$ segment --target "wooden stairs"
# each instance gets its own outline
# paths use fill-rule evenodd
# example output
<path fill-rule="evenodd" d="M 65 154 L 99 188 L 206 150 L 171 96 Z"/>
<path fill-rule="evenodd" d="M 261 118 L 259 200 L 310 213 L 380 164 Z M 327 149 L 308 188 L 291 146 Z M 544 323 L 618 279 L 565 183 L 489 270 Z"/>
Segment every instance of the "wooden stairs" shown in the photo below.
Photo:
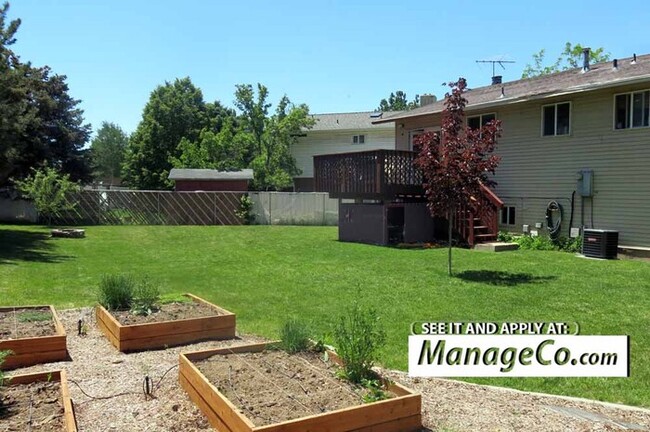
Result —
<path fill-rule="evenodd" d="M 472 247 L 477 244 L 496 240 L 498 233 L 498 229 L 499 213 L 504 204 L 492 190 L 483 184 L 481 187 L 482 195 L 476 198 L 476 206 L 477 210 L 473 211 L 467 206 L 461 207 L 456 213 L 453 223 L 453 228 L 467 244 Z"/>

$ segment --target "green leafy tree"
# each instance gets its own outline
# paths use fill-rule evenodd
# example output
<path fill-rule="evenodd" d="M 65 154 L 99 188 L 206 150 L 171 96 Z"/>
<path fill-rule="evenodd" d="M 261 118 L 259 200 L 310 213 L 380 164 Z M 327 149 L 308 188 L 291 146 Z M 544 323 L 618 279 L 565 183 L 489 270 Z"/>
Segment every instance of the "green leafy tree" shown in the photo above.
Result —
<path fill-rule="evenodd" d="M 52 218 L 61 212 L 74 209 L 75 203 L 68 200 L 70 194 L 79 191 L 79 185 L 71 181 L 69 175 L 59 173 L 56 169 L 47 166 L 40 169 L 33 169 L 33 173 L 24 180 L 16 181 L 16 185 L 21 192 L 28 198 L 32 200 L 41 218 L 46 218 L 48 225 L 51 225 Z"/>
<path fill-rule="evenodd" d="M 96 136 L 91 142 L 91 153 L 95 178 L 106 180 L 112 185 L 120 180 L 121 171 L 128 142 L 128 135 L 116 124 L 107 122 L 103 122 L 101 127 L 98 131 Z"/>
<path fill-rule="evenodd" d="M 584 47 L 580 44 L 573 45 L 569 42 L 567 42 L 563 51 L 554 63 L 548 65 L 544 65 L 546 53 L 546 49 L 542 49 L 537 53 L 533 53 L 533 64 L 527 64 L 522 74 L 522 78 L 529 78 L 537 76 L 545 75 L 583 66 L 582 65 L 583 59 L 583 51 Z M 590 63 L 597 63 L 609 61 L 611 55 L 605 52 L 603 47 L 590 50 Z"/>
<path fill-rule="evenodd" d="M 244 168 L 249 165 L 252 143 L 251 137 L 244 133 L 238 133 L 234 124 L 234 119 L 228 117 L 222 124 L 221 130 L 218 132 L 205 128 L 201 132 L 197 141 L 192 142 L 186 138 L 182 139 L 178 147 L 179 156 L 171 158 L 172 166 L 176 168 L 191 168 L 214 169 L 222 171 L 232 171 Z"/>
<path fill-rule="evenodd" d="M 128 185 L 141 189 L 162 189 L 171 188 L 172 184 L 167 178 L 172 165 L 172 160 L 180 156 L 178 148 L 183 138 L 196 143 L 202 129 L 210 125 L 209 109 L 203 98 L 202 92 L 186 77 L 157 87 L 152 93 L 143 113 L 143 117 L 136 130 L 130 138 L 124 165 L 124 180 Z"/>
<path fill-rule="evenodd" d="M 241 126 L 238 133 L 245 135 L 239 139 L 243 142 L 252 142 L 255 156 L 249 166 L 254 169 L 255 176 L 253 187 L 260 190 L 280 190 L 291 186 L 293 177 L 300 174 L 290 150 L 303 130 L 313 127 L 314 121 L 309 115 L 309 109 L 306 104 L 294 105 L 285 94 L 280 100 L 273 115 L 268 115 L 271 104 L 267 102 L 268 90 L 264 85 L 258 83 L 256 95 L 252 85 L 237 85 L 235 95 L 235 105 L 242 112 L 239 118 Z"/>
<path fill-rule="evenodd" d="M 408 110 L 419 107 L 419 95 L 416 95 L 414 100 L 409 102 L 406 93 L 398 89 L 394 94 L 392 91 L 388 99 L 382 99 L 379 106 L 377 110 L 382 112 L 393 111 L 399 111 Z"/>
<path fill-rule="evenodd" d="M 4 3 L 0 10 L 0 185 L 9 183 L 9 178 L 21 179 L 29 175 L 31 168 L 48 164 L 71 176 L 75 180 L 90 180 L 90 167 L 88 153 L 84 148 L 90 136 L 90 125 L 84 124 L 83 111 L 78 108 L 80 101 L 72 98 L 69 94 L 65 76 L 53 74 L 49 67 L 34 67 L 29 63 L 23 63 L 10 47 L 16 42 L 15 35 L 20 25 L 20 20 L 7 21 L 8 3 Z"/>

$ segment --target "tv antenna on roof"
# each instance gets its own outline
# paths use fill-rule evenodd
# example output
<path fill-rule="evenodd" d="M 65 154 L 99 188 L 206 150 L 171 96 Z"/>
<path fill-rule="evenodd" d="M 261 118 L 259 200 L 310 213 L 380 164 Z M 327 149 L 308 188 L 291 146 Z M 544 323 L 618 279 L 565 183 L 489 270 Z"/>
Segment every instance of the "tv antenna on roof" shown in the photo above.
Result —
<path fill-rule="evenodd" d="M 505 69 L 504 63 L 515 63 L 515 61 L 510 60 L 498 59 L 495 59 L 491 60 L 476 60 L 476 63 L 491 63 L 492 65 L 492 77 L 496 76 L 495 75 L 495 66 L 496 64 L 500 65 L 505 71 Z"/>

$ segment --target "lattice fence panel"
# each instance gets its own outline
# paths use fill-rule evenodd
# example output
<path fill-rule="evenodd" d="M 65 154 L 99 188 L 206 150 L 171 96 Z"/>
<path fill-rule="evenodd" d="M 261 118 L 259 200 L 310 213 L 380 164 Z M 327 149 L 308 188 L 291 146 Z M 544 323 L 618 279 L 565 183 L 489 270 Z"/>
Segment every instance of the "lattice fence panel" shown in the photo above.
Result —
<path fill-rule="evenodd" d="M 177 192 L 165 191 L 83 190 L 68 196 L 68 202 L 74 205 L 74 209 L 61 212 L 54 217 L 55 223 L 65 225 L 240 225 L 242 222 L 236 214 L 240 207 L 240 202 L 243 192 Z"/>

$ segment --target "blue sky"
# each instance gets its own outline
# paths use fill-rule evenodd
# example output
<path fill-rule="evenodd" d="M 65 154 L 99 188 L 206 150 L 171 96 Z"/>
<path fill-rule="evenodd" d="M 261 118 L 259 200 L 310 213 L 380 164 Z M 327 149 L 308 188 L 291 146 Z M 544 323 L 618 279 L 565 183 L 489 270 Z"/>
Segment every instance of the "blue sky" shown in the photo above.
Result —
<path fill-rule="evenodd" d="M 269 88 L 272 103 L 285 93 L 296 103 L 307 103 L 313 113 L 373 110 L 393 90 L 402 89 L 411 99 L 415 94 L 432 93 L 440 97 L 446 92 L 441 83 L 465 76 L 471 88 L 490 84 L 491 66 L 477 64 L 475 60 L 504 56 L 517 62 L 499 70 L 505 81 L 517 79 L 534 52 L 546 47 L 549 60 L 555 59 L 567 41 L 594 47 L 603 46 L 617 59 L 650 52 L 648 29 L 650 2 L 630 0 L 621 3 L 597 1 L 419 1 L 245 1 L 48 0 L 12 0 L 9 17 L 23 19 L 14 48 L 20 56 L 36 65 L 48 65 L 57 73 L 67 75 L 71 96 L 81 100 L 87 121 L 96 128 L 105 120 L 117 123 L 128 132 L 135 130 L 151 91 L 159 84 L 187 75 L 202 89 L 206 101 L 218 100 L 232 107 L 235 84 L 261 82 Z"/>

